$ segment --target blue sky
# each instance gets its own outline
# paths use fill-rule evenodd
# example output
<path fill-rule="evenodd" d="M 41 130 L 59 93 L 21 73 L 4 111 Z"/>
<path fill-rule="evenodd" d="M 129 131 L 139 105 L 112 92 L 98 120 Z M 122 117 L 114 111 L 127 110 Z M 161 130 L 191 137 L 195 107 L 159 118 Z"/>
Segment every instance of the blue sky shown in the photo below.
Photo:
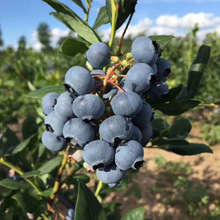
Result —
<path fill-rule="evenodd" d="M 196 21 L 201 25 L 201 36 L 208 32 L 216 31 L 220 33 L 220 0 L 139 0 L 136 8 L 136 12 L 133 18 L 130 29 L 127 33 L 132 35 L 138 31 L 143 31 L 147 34 L 157 33 L 160 34 L 174 34 L 181 35 L 190 30 Z M 11 45 L 16 47 L 18 39 L 22 34 L 26 37 L 29 45 L 39 46 L 36 36 L 36 29 L 40 22 L 46 22 L 49 26 L 54 36 L 52 40 L 55 42 L 59 37 L 67 33 L 68 29 L 48 13 L 55 11 L 42 0 L 0 0 L 0 23 L 3 34 L 3 37 L 5 45 Z M 105 0 L 94 0 L 92 6 L 90 18 L 90 24 L 92 25 L 96 17 L 99 8 L 104 5 Z M 83 17 L 82 10 L 70 0 L 60 0 L 66 4 Z M 107 39 L 110 30 L 108 26 L 103 26 L 101 31 L 105 36 L 103 36 Z M 120 35 L 120 29 L 117 34 Z"/>

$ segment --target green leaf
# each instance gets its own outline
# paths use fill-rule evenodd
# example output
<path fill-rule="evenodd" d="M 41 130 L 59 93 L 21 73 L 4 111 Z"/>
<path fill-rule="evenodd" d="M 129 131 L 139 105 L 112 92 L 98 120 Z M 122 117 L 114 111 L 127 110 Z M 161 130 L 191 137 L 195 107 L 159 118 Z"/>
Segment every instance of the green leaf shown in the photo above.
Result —
<path fill-rule="evenodd" d="M 99 203 L 97 199 L 87 186 L 78 180 L 78 188 L 76 205 L 75 210 L 75 220 L 83 220 L 81 219 L 88 220 L 105 220 L 107 219 L 105 215 L 105 213 L 100 203 Z"/>
<path fill-rule="evenodd" d="M 174 37 L 175 36 L 169 35 L 152 35 L 148 37 L 153 40 L 154 41 L 155 41 L 160 45 L 160 49 L 163 51 L 167 46 L 169 43 Z"/>
<path fill-rule="evenodd" d="M 199 50 L 196 58 L 190 68 L 189 74 L 188 77 L 187 87 L 189 94 L 191 97 L 192 98 L 195 96 L 200 84 L 201 78 L 204 72 L 208 62 L 210 55 L 211 48 L 210 47 L 206 45 L 202 45 Z"/>
<path fill-rule="evenodd" d="M 165 114 L 168 115 L 178 115 L 183 113 L 197 106 L 200 102 L 201 101 L 195 100 L 180 100 L 182 101 L 178 101 L 169 103 L 153 105 L 152 107 L 155 109 L 159 110 Z"/>
<path fill-rule="evenodd" d="M 23 210 L 28 213 L 32 213 L 41 214 L 41 207 L 43 204 L 42 205 L 42 200 L 39 200 L 34 197 L 30 195 L 26 192 L 19 192 L 14 195 L 13 196 L 12 198 L 17 201 L 17 203 L 21 208 Z"/>
<path fill-rule="evenodd" d="M 14 155 L 20 152 L 29 146 L 34 144 L 35 142 L 36 144 L 37 138 L 37 134 L 35 134 L 25 140 L 15 147 L 13 151 L 12 150 L 12 155 Z"/>
<path fill-rule="evenodd" d="M 145 212 L 144 207 L 141 207 L 134 209 L 130 211 L 126 214 L 123 216 L 121 220 L 144 220 L 145 218 Z"/>
<path fill-rule="evenodd" d="M 119 6 L 117 21 L 116 26 L 116 30 L 120 28 L 129 16 L 135 10 L 135 6 L 137 2 L 137 0 L 120 0 L 119 2 L 118 0 Z M 106 4 L 107 12 L 109 17 L 110 23 L 112 20 L 112 13 L 111 0 L 106 0 Z"/>
<path fill-rule="evenodd" d="M 170 138 L 168 139 L 161 139 L 153 140 L 152 143 L 154 145 L 162 146 L 169 145 L 186 145 L 190 144 L 184 139 L 176 138 Z"/>
<path fill-rule="evenodd" d="M 3 135 L 2 140 L 3 143 L 2 144 L 3 153 L 4 155 L 8 154 L 13 151 L 16 146 L 20 143 L 20 141 L 13 131 L 8 128 Z"/>
<path fill-rule="evenodd" d="M 203 144 L 190 143 L 186 145 L 173 145 L 166 148 L 167 151 L 170 151 L 177 154 L 182 155 L 196 155 L 202 153 L 213 153 L 213 152 L 207 145 Z"/>
<path fill-rule="evenodd" d="M 36 134 L 38 131 L 38 126 L 34 117 L 32 116 L 28 116 L 25 120 L 22 126 L 22 132 L 23 140 L 24 140 L 28 138 L 34 134 Z"/>
<path fill-rule="evenodd" d="M 84 183 L 88 183 L 90 180 L 89 176 L 88 176 L 84 174 L 77 174 L 73 175 L 72 179 L 73 177 L 73 179 L 82 181 Z"/>
<path fill-rule="evenodd" d="M 176 96 L 174 101 L 188 100 L 192 98 L 190 96 L 188 90 L 186 86 L 183 86 L 181 90 L 177 96 Z"/>
<path fill-rule="evenodd" d="M 0 186 L 2 186 L 6 188 L 16 190 L 21 189 L 25 189 L 29 188 L 29 185 L 25 182 L 21 180 L 20 181 L 16 181 L 12 179 L 7 178 L 0 181 Z"/>
<path fill-rule="evenodd" d="M 182 118 L 176 121 L 175 122 L 171 127 L 170 132 L 170 137 L 185 138 L 186 138 L 190 131 L 192 127 L 188 119 Z"/>
<path fill-rule="evenodd" d="M 83 4 L 81 0 L 72 0 L 73 2 L 83 9 L 84 13 L 87 14 L 87 11 Z"/>
<path fill-rule="evenodd" d="M 52 186 L 51 188 L 47 189 L 48 190 L 43 191 L 43 195 L 48 198 L 49 197 L 53 194 L 54 190 Z"/>
<path fill-rule="evenodd" d="M 169 125 L 166 121 L 167 120 L 163 120 L 162 118 L 155 118 L 155 119 L 151 121 L 151 124 L 153 128 L 153 131 L 154 135 L 159 136 L 160 136 L 161 133 L 164 133 L 165 130 L 169 129 L 170 126 Z"/>
<path fill-rule="evenodd" d="M 22 175 L 20 176 L 23 178 L 28 178 L 38 176 L 40 175 L 40 171 L 36 170 L 31 171 L 27 172 L 26 172 Z"/>
<path fill-rule="evenodd" d="M 35 91 L 31 91 L 33 92 L 29 93 L 29 97 L 42 100 L 44 96 L 48 93 L 52 92 L 56 92 L 56 93 L 60 94 L 64 92 L 64 87 L 62 86 L 46 86 L 48 87 L 44 87 Z"/>
<path fill-rule="evenodd" d="M 56 168 L 61 165 L 61 164 L 63 157 L 64 156 L 57 156 L 56 158 L 52 159 L 45 163 L 39 168 L 38 167 L 38 171 L 40 171 L 40 175 L 42 175 L 47 174 L 51 172 Z"/>
<path fill-rule="evenodd" d="M 56 0 L 42 0 L 48 4 L 58 12 L 54 13 L 51 13 L 53 16 L 63 23 L 69 28 L 91 44 L 101 41 L 96 32 L 85 22 L 67 6 L 64 4 Z"/>
<path fill-rule="evenodd" d="M 106 24 L 110 22 L 106 7 L 104 6 L 100 8 L 98 15 L 93 26 L 94 29 L 96 29 L 104 24 Z"/>
<path fill-rule="evenodd" d="M 87 49 L 87 47 L 84 43 L 79 41 L 75 39 L 65 39 L 62 44 L 60 50 L 60 52 L 66 55 L 74 57 L 76 54 L 81 53 L 85 53 Z"/>

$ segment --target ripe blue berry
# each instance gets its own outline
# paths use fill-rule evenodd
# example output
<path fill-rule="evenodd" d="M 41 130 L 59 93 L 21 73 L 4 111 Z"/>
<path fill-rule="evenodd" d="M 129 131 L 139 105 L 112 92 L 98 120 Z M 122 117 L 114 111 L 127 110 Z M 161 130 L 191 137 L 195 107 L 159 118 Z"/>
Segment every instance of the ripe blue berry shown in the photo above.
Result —
<path fill-rule="evenodd" d="M 152 85 L 151 89 L 148 92 L 148 96 L 149 94 L 150 98 L 155 99 L 159 99 L 167 96 L 169 92 L 169 87 L 167 83 L 162 81 L 156 84 Z"/>
<path fill-rule="evenodd" d="M 42 142 L 46 148 L 52 151 L 57 152 L 62 150 L 66 148 L 66 146 L 65 139 L 63 137 L 59 137 L 50 132 L 46 131 L 45 131 L 42 136 Z"/>
<path fill-rule="evenodd" d="M 57 100 L 57 103 L 54 108 L 55 112 L 55 115 L 58 117 L 63 117 L 66 121 L 71 118 L 75 117 L 75 116 L 72 110 L 72 104 L 75 98 L 72 93 L 66 92 L 65 92 L 61 94 Z"/>
<path fill-rule="evenodd" d="M 134 127 L 132 123 L 128 118 L 118 115 L 114 115 L 104 120 L 101 124 L 99 128 L 100 137 L 101 137 L 106 141 L 109 143 L 114 144 L 116 139 L 116 138 L 122 140 L 127 140 L 132 136 Z"/>
<path fill-rule="evenodd" d="M 72 107 L 72 109 L 75 115 L 79 118 L 83 119 L 83 120 L 87 119 L 89 120 L 93 119 L 97 119 L 101 118 L 104 113 L 105 109 L 105 105 L 102 99 L 95 95 L 89 94 L 85 94 L 87 95 L 78 96 L 74 101 Z"/>
<path fill-rule="evenodd" d="M 108 143 L 104 141 L 100 140 L 94 140 L 86 145 L 83 150 L 83 158 L 87 164 L 88 164 L 94 168 L 92 169 L 103 168 L 112 163 L 114 159 L 114 155 L 115 151 L 113 147 Z"/>
<path fill-rule="evenodd" d="M 67 216 L 71 218 L 71 220 L 74 219 L 75 213 L 74 208 L 73 210 L 72 208 L 68 210 L 67 215 Z"/>
<path fill-rule="evenodd" d="M 150 123 L 149 122 L 146 126 L 141 129 L 142 137 L 141 143 L 144 145 L 146 145 L 152 137 L 153 135 L 153 129 Z"/>
<path fill-rule="evenodd" d="M 131 50 L 134 60 L 135 58 L 136 63 L 144 63 L 148 64 L 152 62 L 155 62 L 158 56 L 158 52 L 159 53 L 157 45 L 149 38 L 145 36 L 142 36 L 135 39 L 132 44 Z"/>
<path fill-rule="evenodd" d="M 139 113 L 142 108 L 143 104 L 143 102 L 141 98 L 137 93 L 127 91 L 129 92 L 119 93 L 113 97 L 113 98 L 111 101 L 111 106 L 113 111 L 116 115 L 120 115 L 128 117 L 133 117 L 137 114 Z"/>
<path fill-rule="evenodd" d="M 95 68 L 102 68 L 106 66 L 106 65 L 110 63 L 110 51 L 108 47 L 105 43 L 100 42 L 92 44 L 86 54 L 87 54 L 87 58 L 90 64 Z"/>
<path fill-rule="evenodd" d="M 132 136 L 128 139 L 130 140 L 134 140 L 140 143 L 142 139 L 142 135 L 141 131 L 138 127 L 134 126 L 134 130 Z"/>
<path fill-rule="evenodd" d="M 126 77 L 124 86 L 127 90 L 136 92 L 137 93 L 141 93 L 145 92 L 150 89 L 151 85 L 150 79 L 151 81 L 151 76 L 154 75 L 154 70 L 147 64 L 143 63 L 139 63 L 137 64 L 136 64 L 132 67 L 130 69 L 127 73 L 127 77 Z"/>
<path fill-rule="evenodd" d="M 143 106 L 140 112 L 133 118 L 132 117 L 132 122 L 139 128 L 145 127 L 151 120 L 153 118 L 153 114 L 151 106 L 146 102 L 145 103 L 144 101 Z"/>
<path fill-rule="evenodd" d="M 68 121 L 67 121 L 63 128 L 63 135 L 66 139 L 67 142 L 75 146 L 83 148 L 86 144 L 95 139 L 95 134 L 94 129 L 91 125 L 86 123 L 82 120 L 77 118 L 74 118 Z"/>
<path fill-rule="evenodd" d="M 42 107 L 44 114 L 48 115 L 50 112 L 54 111 L 54 107 L 57 101 L 57 99 L 59 96 L 59 94 L 57 93 L 51 92 L 53 93 L 49 93 L 44 96 L 42 102 Z"/>
<path fill-rule="evenodd" d="M 56 115 L 54 110 L 53 112 L 49 113 L 45 118 L 45 122 L 46 130 L 51 132 L 55 135 L 58 136 L 62 136 L 63 132 L 63 127 L 66 121 L 64 118 L 58 116 L 58 118 Z"/>
<path fill-rule="evenodd" d="M 86 94 L 91 92 L 93 88 L 94 84 L 93 78 L 89 71 L 86 69 L 80 66 L 74 66 L 68 70 L 65 76 L 65 84 L 64 84 L 68 89 L 70 92 L 74 92 L 80 95 Z"/>
<path fill-rule="evenodd" d="M 122 170 L 127 170 L 131 168 L 136 169 L 137 169 L 142 165 L 144 161 L 143 160 L 144 153 L 142 145 L 136 141 L 132 140 L 128 142 L 119 146 L 116 150 L 115 157 L 115 162 L 116 166 Z"/>
<path fill-rule="evenodd" d="M 169 75 L 171 72 L 171 66 L 170 62 L 166 59 L 162 58 L 159 58 L 156 63 L 157 68 L 157 72 L 156 77 L 157 81 L 165 81 L 167 80 Z"/>
<path fill-rule="evenodd" d="M 118 186 L 121 180 L 125 178 L 126 174 L 126 172 L 119 169 L 115 164 L 112 164 L 104 168 L 104 170 L 96 170 L 97 177 L 104 183 L 109 184 L 111 187 Z"/>

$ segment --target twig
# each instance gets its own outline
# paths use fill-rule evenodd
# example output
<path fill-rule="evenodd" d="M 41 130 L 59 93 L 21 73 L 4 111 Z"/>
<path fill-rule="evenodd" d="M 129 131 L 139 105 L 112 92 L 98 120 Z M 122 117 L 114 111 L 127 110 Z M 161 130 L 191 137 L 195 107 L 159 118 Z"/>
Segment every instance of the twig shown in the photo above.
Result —
<path fill-rule="evenodd" d="M 135 7 L 137 3 L 137 1 L 136 1 L 132 12 L 131 13 L 128 21 L 126 26 L 120 39 L 117 47 L 117 54 L 122 55 L 123 54 L 121 50 L 122 45 L 124 37 L 129 26 L 132 19 L 133 15 L 135 11 Z"/>

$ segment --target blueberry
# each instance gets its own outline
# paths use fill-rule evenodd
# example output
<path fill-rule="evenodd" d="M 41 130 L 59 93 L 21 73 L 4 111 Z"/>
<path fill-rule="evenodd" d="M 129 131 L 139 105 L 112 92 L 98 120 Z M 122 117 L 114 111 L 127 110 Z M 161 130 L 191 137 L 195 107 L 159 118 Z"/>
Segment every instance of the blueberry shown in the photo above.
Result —
<path fill-rule="evenodd" d="M 124 144 L 122 144 L 116 149 L 115 158 L 115 162 L 116 166 L 122 170 L 127 170 L 131 168 L 136 169 L 143 165 L 143 161 L 144 151 L 142 145 L 136 141 L 132 140 Z"/>
<path fill-rule="evenodd" d="M 145 127 L 147 123 L 149 123 L 151 120 L 153 116 L 153 114 L 151 106 L 146 102 L 145 103 L 144 101 L 143 106 L 140 112 L 133 118 L 132 117 L 132 122 L 139 128 Z"/>
<path fill-rule="evenodd" d="M 93 78 L 89 71 L 86 69 L 80 66 L 74 66 L 68 70 L 65 76 L 65 84 L 64 84 L 69 91 L 72 92 L 77 93 L 75 94 L 81 95 L 89 93 L 92 91 L 94 84 Z"/>
<path fill-rule="evenodd" d="M 116 115 L 109 117 L 102 122 L 99 128 L 100 137 L 104 138 L 102 139 L 112 144 L 114 144 L 116 140 L 118 141 L 123 140 L 127 140 L 132 136 L 134 127 L 132 123 L 128 118 L 119 115 Z"/>
<path fill-rule="evenodd" d="M 141 129 L 142 134 L 142 138 L 141 143 L 144 145 L 146 145 L 152 137 L 153 135 L 153 129 L 150 123 L 149 122 L 146 126 Z"/>
<path fill-rule="evenodd" d="M 129 91 L 133 91 L 137 93 L 142 93 L 150 89 L 151 85 L 150 79 L 151 81 L 151 76 L 154 75 L 154 70 L 147 64 L 143 63 L 139 63 L 137 64 L 136 64 L 132 67 L 130 69 L 127 73 L 127 78 L 126 76 L 124 87 Z"/>
<path fill-rule="evenodd" d="M 103 94 L 103 99 L 107 99 L 110 100 L 116 95 L 119 90 L 117 88 L 113 87 L 110 91 L 107 91 L 107 92 Z"/>
<path fill-rule="evenodd" d="M 106 66 L 106 65 L 110 63 L 110 51 L 108 47 L 105 43 L 99 42 L 97 43 L 92 44 L 86 54 L 87 54 L 87 58 L 89 62 L 93 67 L 94 68 L 102 68 Z"/>
<path fill-rule="evenodd" d="M 83 120 L 87 119 L 89 120 L 93 119 L 97 119 L 101 118 L 104 113 L 105 109 L 105 105 L 102 99 L 95 95 L 89 94 L 85 94 L 87 95 L 78 96 L 74 101 L 72 107 L 72 109 L 75 115 L 79 118 L 83 119 Z"/>
<path fill-rule="evenodd" d="M 142 135 L 141 131 L 138 127 L 134 126 L 134 130 L 132 136 L 128 139 L 130 140 L 134 140 L 140 143 L 142 139 Z"/>
<path fill-rule="evenodd" d="M 160 57 L 156 63 L 157 69 L 157 76 L 156 74 L 157 81 L 166 81 L 171 72 L 171 66 L 170 62 L 167 59 L 161 58 Z"/>
<path fill-rule="evenodd" d="M 58 117 L 63 117 L 66 121 L 71 118 L 75 117 L 75 116 L 72 110 L 72 104 L 75 98 L 72 93 L 66 92 L 65 92 L 61 94 L 57 100 L 57 103 L 54 108 L 55 114 Z"/>
<path fill-rule="evenodd" d="M 151 67 L 153 69 L 154 73 L 155 76 L 157 73 L 157 65 L 156 64 L 152 64 Z"/>
<path fill-rule="evenodd" d="M 63 128 L 63 135 L 66 139 L 67 142 L 75 146 L 80 147 L 84 147 L 86 144 L 95 139 L 95 134 L 94 129 L 91 125 L 86 123 L 82 120 L 77 118 L 70 119 L 72 120 L 67 121 Z"/>
<path fill-rule="evenodd" d="M 51 132 L 55 135 L 58 136 L 62 136 L 63 132 L 63 127 L 66 121 L 64 118 L 58 116 L 58 118 L 56 115 L 54 110 L 53 112 L 49 113 L 45 118 L 45 124 L 46 130 Z"/>
<path fill-rule="evenodd" d="M 83 150 L 83 158 L 87 164 L 88 164 L 94 168 L 92 169 L 103 168 L 112 163 L 114 159 L 114 154 L 115 152 L 113 147 L 108 143 L 104 141 L 100 140 L 94 140 L 86 145 Z"/>
<path fill-rule="evenodd" d="M 104 183 L 109 184 L 111 187 L 119 185 L 120 181 L 125 178 L 126 174 L 126 172 L 119 169 L 115 164 L 112 164 L 104 168 L 104 170 L 96 170 L 97 177 Z"/>
<path fill-rule="evenodd" d="M 73 219 L 74 219 L 75 213 L 74 208 L 73 210 L 72 208 L 68 210 L 67 215 L 69 217 Z"/>
<path fill-rule="evenodd" d="M 42 107 L 44 114 L 48 115 L 50 112 L 54 111 L 54 107 L 57 101 L 57 99 L 59 96 L 59 94 L 57 93 L 52 93 L 54 92 L 50 93 L 49 93 L 44 96 L 42 102 Z"/>
<path fill-rule="evenodd" d="M 148 92 L 149 97 L 153 99 L 158 99 L 166 97 L 169 93 L 169 87 L 167 83 L 162 81 L 160 82 L 159 82 L 156 84 L 152 85 L 151 89 Z"/>
<path fill-rule="evenodd" d="M 142 108 L 143 104 L 143 102 L 141 98 L 137 93 L 133 92 L 123 92 L 125 93 L 120 93 L 114 96 L 112 100 L 111 101 L 111 106 L 113 111 L 116 115 L 120 115 L 128 117 L 133 117 L 137 114 L 139 113 Z"/>
<path fill-rule="evenodd" d="M 42 136 L 42 142 L 46 148 L 52 151 L 57 152 L 62 150 L 66 148 L 66 146 L 65 139 L 63 137 L 59 137 L 50 132 L 46 131 L 45 131 Z"/>
<path fill-rule="evenodd" d="M 102 74 L 106 75 L 106 72 L 100 69 L 95 69 L 97 70 L 93 70 L 91 73 L 91 75 L 94 74 Z"/>
<path fill-rule="evenodd" d="M 138 63 L 145 63 L 147 64 L 152 63 L 156 61 L 159 53 L 158 45 L 149 38 L 145 36 L 142 36 L 135 39 L 132 44 L 131 50 L 133 57 L 137 64 Z"/>

